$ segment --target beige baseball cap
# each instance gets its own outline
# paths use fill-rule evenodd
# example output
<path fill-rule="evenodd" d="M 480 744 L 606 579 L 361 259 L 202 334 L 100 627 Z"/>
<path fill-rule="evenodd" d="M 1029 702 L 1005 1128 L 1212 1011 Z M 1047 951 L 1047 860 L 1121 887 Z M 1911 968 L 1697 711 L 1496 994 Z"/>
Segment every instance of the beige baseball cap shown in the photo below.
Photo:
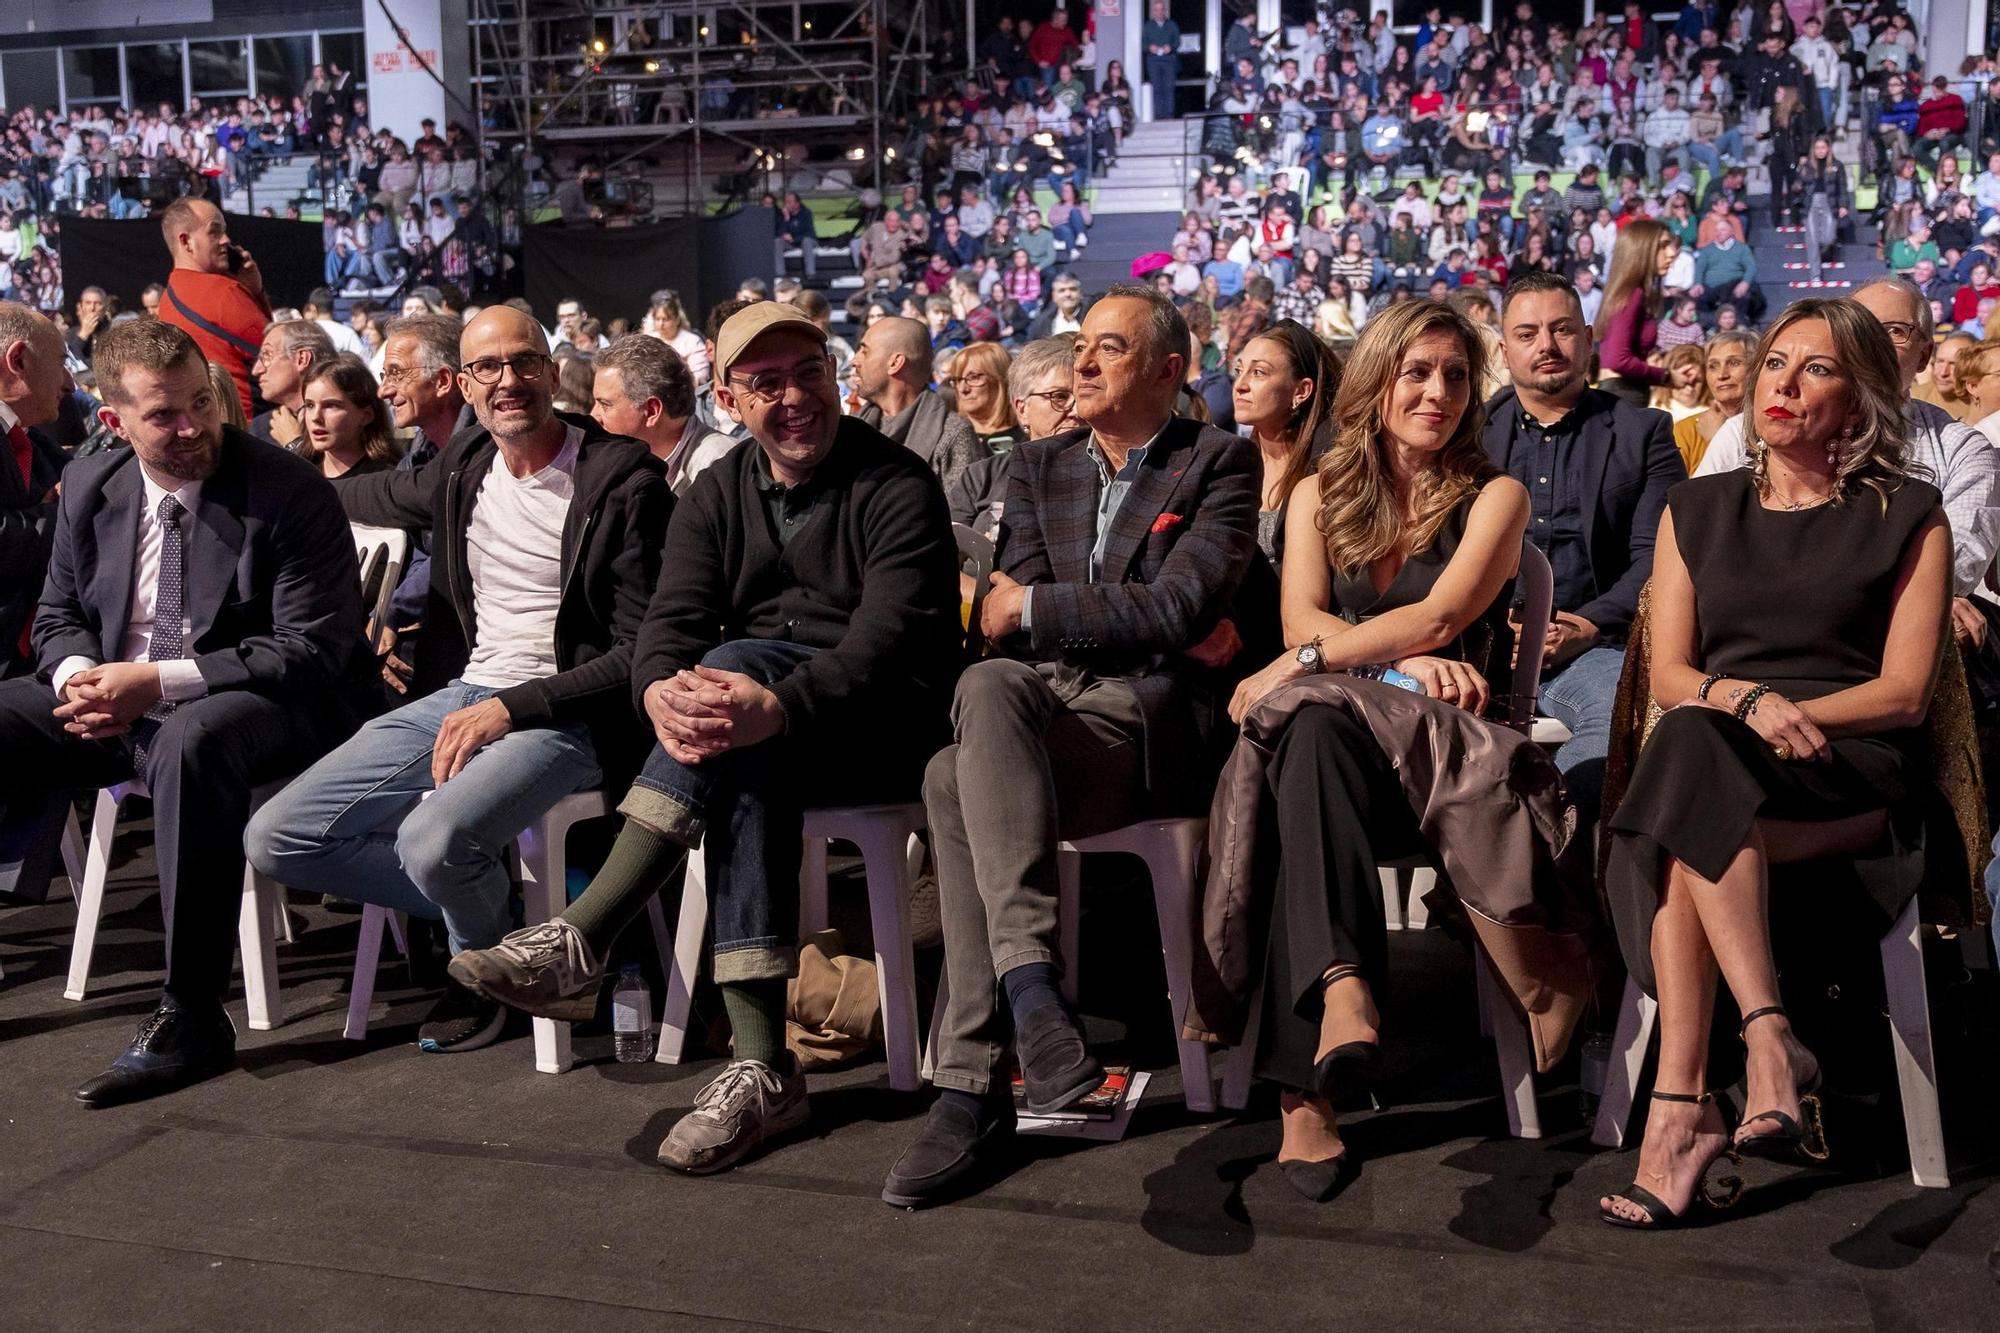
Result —
<path fill-rule="evenodd" d="M 774 331 L 798 332 L 809 336 L 824 347 L 829 336 L 799 308 L 788 303 L 764 300 L 745 307 L 729 318 L 719 330 L 716 341 L 716 380 L 725 380 L 735 364 L 757 340 Z"/>

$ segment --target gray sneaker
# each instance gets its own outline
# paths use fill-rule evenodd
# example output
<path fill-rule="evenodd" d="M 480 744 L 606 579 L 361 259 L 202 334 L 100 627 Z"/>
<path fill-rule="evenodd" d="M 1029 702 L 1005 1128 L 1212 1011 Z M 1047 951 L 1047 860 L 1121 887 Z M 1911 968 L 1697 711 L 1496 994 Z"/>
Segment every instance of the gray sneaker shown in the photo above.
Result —
<path fill-rule="evenodd" d="M 697 1175 L 718 1172 L 738 1163 L 765 1143 L 804 1125 L 810 1117 L 805 1080 L 796 1067 L 783 1073 L 757 1060 L 732 1061 L 699 1095 L 692 1110 L 677 1121 L 660 1146 L 657 1160 L 671 1169 Z"/>
<path fill-rule="evenodd" d="M 447 967 L 451 977 L 488 998 L 535 1017 L 575 1022 L 588 1020 L 594 1014 L 604 975 L 602 961 L 595 958 L 581 931 L 560 918 L 513 932 L 492 948 L 459 952 Z"/>

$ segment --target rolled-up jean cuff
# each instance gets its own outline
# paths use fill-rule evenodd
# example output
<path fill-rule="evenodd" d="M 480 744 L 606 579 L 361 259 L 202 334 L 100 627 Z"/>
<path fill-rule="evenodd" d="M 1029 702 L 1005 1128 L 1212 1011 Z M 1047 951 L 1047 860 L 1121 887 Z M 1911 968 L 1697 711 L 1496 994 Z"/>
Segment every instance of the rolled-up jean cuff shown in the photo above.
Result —
<path fill-rule="evenodd" d="M 1056 952 L 1043 948 L 1018 950 L 995 962 L 995 978 L 1003 977 L 1010 971 L 1024 965 L 1044 963 L 1056 963 L 1060 968 L 1060 961 Z"/>
<path fill-rule="evenodd" d="M 796 946 L 783 946 L 763 941 L 750 941 L 715 949 L 713 957 L 714 980 L 719 984 L 794 978 L 798 972 L 798 952 Z"/>
<path fill-rule="evenodd" d="M 965 1074 L 941 1069 L 933 1071 L 930 1080 L 935 1087 L 955 1090 L 978 1096 L 985 1096 L 994 1085 L 993 1076 Z"/>
<path fill-rule="evenodd" d="M 691 848 L 699 847 L 707 821 L 682 801 L 664 792 L 641 783 L 635 783 L 618 806 L 618 813 L 662 835 L 680 842 Z"/>

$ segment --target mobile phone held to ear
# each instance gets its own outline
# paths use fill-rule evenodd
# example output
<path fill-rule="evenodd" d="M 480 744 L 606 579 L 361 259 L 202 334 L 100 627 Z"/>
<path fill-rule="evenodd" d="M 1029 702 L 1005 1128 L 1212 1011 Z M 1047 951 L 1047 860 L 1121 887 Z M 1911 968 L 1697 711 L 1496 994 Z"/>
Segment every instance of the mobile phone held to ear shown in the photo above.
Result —
<path fill-rule="evenodd" d="M 227 261 L 228 271 L 233 275 L 241 272 L 249 258 L 247 251 L 235 243 L 230 243 L 227 249 Z"/>

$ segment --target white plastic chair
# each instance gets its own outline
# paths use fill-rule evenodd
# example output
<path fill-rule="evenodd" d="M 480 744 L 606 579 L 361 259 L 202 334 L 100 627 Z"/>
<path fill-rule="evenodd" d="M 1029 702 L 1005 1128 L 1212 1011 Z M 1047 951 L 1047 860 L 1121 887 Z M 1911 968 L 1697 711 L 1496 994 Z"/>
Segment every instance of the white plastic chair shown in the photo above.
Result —
<path fill-rule="evenodd" d="M 600 790 L 568 794 L 516 839 L 513 854 L 522 895 L 524 923 L 533 926 L 560 914 L 567 905 L 567 838 L 574 825 L 612 813 L 608 795 Z M 368 1030 L 375 982 L 385 926 L 406 958 L 409 952 L 403 914 L 378 905 L 365 905 L 362 917 L 344 1035 L 350 1040 L 364 1040 Z M 536 1017 L 533 1021 L 535 1066 L 539 1072 L 560 1074 L 573 1066 L 570 1023 Z M 655 930 L 663 958 L 668 954 L 656 901 L 652 908 Z"/>
<path fill-rule="evenodd" d="M 269 1031 L 283 1024 L 275 950 L 284 908 L 280 886 L 262 876 L 246 863 L 238 928 L 249 1028 Z M 126 797 L 150 795 L 144 783 L 135 779 L 100 790 L 95 806 L 90 834 L 84 849 L 81 881 L 72 880 L 79 911 L 64 998 L 80 1002 L 86 995 L 96 935 L 101 917 L 111 850 L 120 805 Z M 74 850 L 79 840 L 73 813 L 64 834 L 66 861 L 75 875 Z M 174 917 L 172 895 L 162 883 L 161 898 L 163 922 L 170 940 Z M 252 813 L 286 784 L 279 782 L 254 789 L 251 800 Z"/>
<path fill-rule="evenodd" d="M 1923 924 L 1914 897 L 1880 941 L 1887 1005 L 1906 1130 L 1912 1181 L 1919 1187 L 1948 1188 L 1950 1184 L 1939 1103 L 1922 948 Z M 1657 1021 L 1657 1005 L 1628 978 L 1614 1038 L 1612 1057 L 1592 1134 L 1594 1144 L 1615 1148 L 1623 1145 L 1637 1088 L 1638 1076 Z"/>
<path fill-rule="evenodd" d="M 378 642 L 381 631 L 386 627 L 391 602 L 408 559 L 411 535 L 405 530 L 354 523 L 350 526 L 360 566 L 361 584 L 365 597 L 371 588 L 375 590 L 365 631 L 366 641 L 373 646 Z"/>
<path fill-rule="evenodd" d="M 865 870 L 890 1084 L 897 1091 L 914 1091 L 920 1086 L 915 977 L 908 908 L 914 873 L 911 843 L 926 826 L 923 805 L 916 802 L 808 809 L 803 828 L 805 847 L 801 865 L 801 934 L 823 930 L 827 921 L 826 845 L 831 841 L 849 842 L 861 851 Z M 661 1032 L 655 1060 L 678 1065 L 684 1057 L 693 986 L 698 975 L 708 924 L 708 896 L 703 855 L 699 848 L 689 854 L 682 890 L 678 927 L 671 947 L 664 944 L 664 915 L 656 899 L 652 906 L 655 933 L 662 938 L 662 958 L 670 959 Z"/>
<path fill-rule="evenodd" d="M 1093 837 L 1062 841 L 1058 848 L 1059 897 L 1058 901 L 1059 947 L 1063 957 L 1063 989 L 1067 1000 L 1075 1001 L 1080 973 L 1079 944 L 1081 858 L 1083 853 L 1122 853 L 1139 857 L 1147 866 L 1153 891 L 1186 1106 L 1192 1111 L 1205 1112 L 1215 1110 L 1215 1094 L 1206 1044 L 1180 1036 L 1191 992 L 1193 910 L 1197 876 L 1207 825 L 1205 818 L 1148 819 Z"/>

